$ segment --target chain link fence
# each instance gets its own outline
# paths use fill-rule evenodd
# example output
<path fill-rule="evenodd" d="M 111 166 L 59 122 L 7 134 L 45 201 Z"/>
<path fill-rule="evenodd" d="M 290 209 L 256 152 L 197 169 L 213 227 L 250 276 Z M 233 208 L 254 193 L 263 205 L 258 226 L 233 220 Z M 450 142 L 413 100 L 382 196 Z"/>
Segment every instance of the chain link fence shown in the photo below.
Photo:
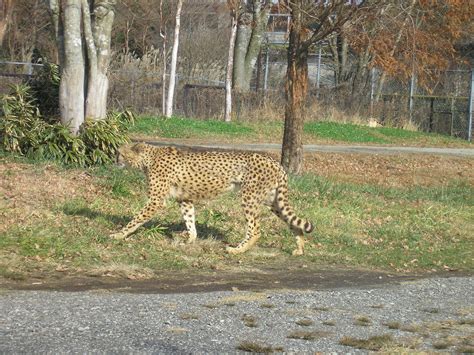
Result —
<path fill-rule="evenodd" d="M 472 70 L 449 70 L 439 74 L 436 81 L 426 87 L 417 84 L 415 80 L 402 80 L 395 78 L 387 78 L 381 90 L 376 84 L 380 82 L 380 73 L 374 70 L 369 73 L 361 90 L 356 91 L 347 86 L 336 87 L 334 83 L 334 72 L 330 61 L 315 54 L 309 60 L 309 73 L 310 87 L 307 103 L 307 115 L 310 120 L 330 119 L 351 121 L 351 117 L 356 117 L 360 120 L 376 119 L 381 125 L 403 127 L 410 123 L 420 130 L 445 134 L 469 140 L 472 124 L 472 105 L 473 77 Z M 234 120 L 283 119 L 285 103 L 284 92 L 286 69 L 285 59 L 281 52 L 269 50 L 261 56 L 253 84 L 254 90 L 248 93 L 233 93 Z M 135 68 L 124 70 L 116 69 L 110 72 L 109 107 L 113 109 L 131 108 L 139 114 L 161 115 L 162 111 L 162 75 L 159 68 L 155 70 Z M 175 114 L 199 119 L 223 119 L 225 97 L 223 77 L 224 73 L 215 73 L 212 79 L 194 76 L 188 77 L 178 74 L 175 96 L 174 109 Z M 40 66 L 32 63 L 2 62 L 0 66 L 0 93 L 7 93 L 9 85 L 26 81 L 31 77 Z"/>

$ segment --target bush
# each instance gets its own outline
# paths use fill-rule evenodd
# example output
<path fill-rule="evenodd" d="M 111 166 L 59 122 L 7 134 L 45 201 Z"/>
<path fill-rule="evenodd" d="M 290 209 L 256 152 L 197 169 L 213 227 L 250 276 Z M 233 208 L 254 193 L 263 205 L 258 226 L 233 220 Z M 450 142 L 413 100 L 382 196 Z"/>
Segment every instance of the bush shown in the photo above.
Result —
<path fill-rule="evenodd" d="M 28 83 L 31 88 L 31 92 L 36 100 L 38 109 L 46 120 L 51 123 L 55 123 L 60 121 L 59 116 L 59 93 L 60 77 L 59 66 L 56 64 L 45 62 L 39 71 Z"/>
<path fill-rule="evenodd" d="M 126 132 L 129 125 L 134 123 L 134 115 L 129 111 L 109 114 L 106 119 L 97 121 L 87 120 L 82 126 L 77 136 L 71 134 L 68 128 L 61 124 L 53 121 L 46 121 L 41 114 L 39 109 L 38 100 L 34 95 L 35 91 L 29 85 L 19 85 L 12 87 L 12 93 L 1 98 L 2 110 L 0 117 L 0 146 L 5 150 L 35 157 L 56 160 L 68 165 L 87 166 L 112 163 L 119 146 L 129 141 Z"/>
<path fill-rule="evenodd" d="M 2 112 L 0 122 L 0 137 L 1 145 L 5 150 L 18 153 L 23 155 L 37 148 L 41 142 L 46 126 L 45 122 L 41 118 L 40 113 L 36 105 L 36 99 L 32 96 L 29 85 L 16 85 L 12 87 L 12 93 L 3 96 L 1 102 Z"/>

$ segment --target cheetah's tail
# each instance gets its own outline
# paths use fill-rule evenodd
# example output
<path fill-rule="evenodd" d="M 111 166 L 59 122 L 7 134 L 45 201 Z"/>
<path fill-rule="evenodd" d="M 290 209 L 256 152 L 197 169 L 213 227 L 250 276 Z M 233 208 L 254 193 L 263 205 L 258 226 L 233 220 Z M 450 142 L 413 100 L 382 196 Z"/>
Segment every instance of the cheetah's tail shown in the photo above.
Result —
<path fill-rule="evenodd" d="M 282 219 L 292 227 L 296 228 L 300 230 L 305 233 L 311 233 L 314 228 L 313 224 L 309 221 L 305 219 L 298 217 L 295 213 L 288 200 L 288 195 L 287 178 L 285 175 L 278 187 L 275 201 L 278 209 L 278 212 Z"/>

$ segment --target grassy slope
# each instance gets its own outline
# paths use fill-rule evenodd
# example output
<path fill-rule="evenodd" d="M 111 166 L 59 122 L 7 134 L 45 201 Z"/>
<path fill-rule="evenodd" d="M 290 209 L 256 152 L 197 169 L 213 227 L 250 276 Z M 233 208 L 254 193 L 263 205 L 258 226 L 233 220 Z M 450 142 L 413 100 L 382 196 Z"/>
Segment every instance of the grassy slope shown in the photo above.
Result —
<path fill-rule="evenodd" d="M 242 142 L 280 142 L 283 133 L 283 126 L 281 122 L 267 122 L 243 123 L 239 122 L 225 123 L 221 121 L 208 120 L 208 121 L 179 118 L 174 117 L 169 119 L 165 119 L 153 117 L 140 117 L 135 126 L 130 128 L 133 135 L 142 137 L 155 138 L 199 139 L 208 140 Z M 470 146 L 465 141 L 437 134 L 429 134 L 421 132 L 415 132 L 389 127 L 372 128 L 360 125 L 329 122 L 307 122 L 304 127 L 304 143 L 327 143 L 332 142 L 337 143 L 391 145 L 436 146 Z"/>
<path fill-rule="evenodd" d="M 216 200 L 197 204 L 197 226 L 200 239 L 196 245 L 184 245 L 178 232 L 184 229 L 177 204 L 171 202 L 160 216 L 134 234 L 129 241 L 121 242 L 110 240 L 107 235 L 125 223 L 138 211 L 145 201 L 145 183 L 141 173 L 109 167 L 89 170 L 67 170 L 42 163 L 31 165 L 21 162 L 21 170 L 12 167 L 5 169 L 2 176 L 16 183 L 22 174 L 32 175 L 39 186 L 46 181 L 72 181 L 82 177 L 86 179 L 59 198 L 52 193 L 35 202 L 35 207 L 21 223 L 10 223 L 0 239 L 0 275 L 17 279 L 38 271 L 58 270 L 79 271 L 94 274 L 110 274 L 131 277 L 150 277 L 164 269 L 203 268 L 234 268 L 239 260 L 249 265 L 276 260 L 294 260 L 290 254 L 295 244 L 290 231 L 265 209 L 263 214 L 262 237 L 257 248 L 246 254 L 234 257 L 226 256 L 223 249 L 227 243 L 237 243 L 244 235 L 244 219 L 234 195 L 226 195 Z M 308 239 L 306 254 L 300 261 L 397 270 L 441 270 L 445 268 L 473 270 L 472 237 L 474 206 L 474 187 L 460 181 L 453 181 L 438 187 L 414 187 L 392 188 L 375 185 L 348 183 L 310 175 L 290 179 L 291 200 L 298 213 L 315 222 L 316 230 Z M 1 210 L 5 223 L 9 217 L 16 220 L 15 211 L 7 206 Z"/>

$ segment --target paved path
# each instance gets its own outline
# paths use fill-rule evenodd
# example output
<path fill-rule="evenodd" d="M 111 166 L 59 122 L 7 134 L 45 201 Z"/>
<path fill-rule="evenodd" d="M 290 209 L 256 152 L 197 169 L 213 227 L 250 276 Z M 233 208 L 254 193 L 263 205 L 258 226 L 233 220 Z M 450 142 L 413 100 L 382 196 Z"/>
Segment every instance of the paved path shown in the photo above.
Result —
<path fill-rule="evenodd" d="M 389 155 L 398 154 L 418 154 L 445 155 L 463 157 L 474 157 L 474 149 L 468 148 L 449 148 L 419 147 L 367 146 L 349 145 L 319 145 L 311 144 L 309 145 L 304 145 L 304 150 L 310 152 L 346 153 L 373 154 Z M 250 144 L 252 143 L 240 144 L 210 143 L 198 143 L 175 140 L 162 142 L 154 141 L 149 141 L 150 144 L 163 146 L 192 147 L 227 149 L 252 150 L 259 151 L 276 151 L 281 150 L 281 144 L 265 143 Z"/>
<path fill-rule="evenodd" d="M 355 352 L 354 348 L 341 345 L 340 341 L 345 337 L 364 339 L 374 336 L 386 335 L 385 351 L 399 347 L 408 351 L 424 351 L 433 352 L 441 348 L 448 352 L 472 352 L 474 348 L 472 336 L 473 330 L 474 277 L 450 277 L 425 279 L 391 284 L 303 291 L 291 290 L 250 292 L 238 290 L 208 293 L 168 294 L 137 294 L 99 290 L 83 292 L 19 291 L 0 291 L 0 353 L 143 353 L 166 354 L 213 354 L 234 353 L 246 342 L 277 348 L 289 353 L 335 352 L 342 353 Z"/>

